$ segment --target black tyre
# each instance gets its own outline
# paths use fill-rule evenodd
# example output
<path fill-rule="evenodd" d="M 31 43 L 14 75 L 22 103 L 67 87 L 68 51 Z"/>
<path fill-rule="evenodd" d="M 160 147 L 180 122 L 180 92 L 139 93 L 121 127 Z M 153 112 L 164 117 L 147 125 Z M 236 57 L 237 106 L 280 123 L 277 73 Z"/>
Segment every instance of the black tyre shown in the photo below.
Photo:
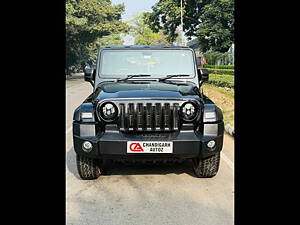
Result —
<path fill-rule="evenodd" d="M 102 170 L 99 165 L 100 164 L 99 160 L 90 158 L 76 154 L 77 165 L 77 169 L 80 176 L 83 180 L 90 180 L 97 179 L 100 175 L 102 171 Z"/>
<path fill-rule="evenodd" d="M 196 158 L 193 159 L 193 165 L 194 171 L 197 177 L 208 178 L 215 176 L 217 173 L 219 168 L 220 158 L 220 152 L 219 152 L 214 155 L 204 159 Z"/>

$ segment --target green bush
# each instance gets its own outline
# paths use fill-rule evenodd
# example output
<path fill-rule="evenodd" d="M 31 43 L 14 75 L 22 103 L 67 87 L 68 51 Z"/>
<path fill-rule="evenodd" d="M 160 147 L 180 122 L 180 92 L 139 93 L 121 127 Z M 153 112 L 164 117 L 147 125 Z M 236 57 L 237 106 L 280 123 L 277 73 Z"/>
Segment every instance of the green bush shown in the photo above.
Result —
<path fill-rule="evenodd" d="M 207 52 L 203 54 L 208 64 L 213 65 L 221 64 L 224 65 L 233 64 L 233 57 L 230 53 L 226 52 L 225 53 L 219 52 Z"/>
<path fill-rule="evenodd" d="M 216 86 L 223 87 L 233 88 L 234 86 L 234 76 L 226 74 L 210 74 L 209 77 L 209 81 L 206 83 L 212 84 Z"/>
<path fill-rule="evenodd" d="M 205 67 L 203 68 L 207 68 L 222 69 L 234 69 L 234 65 L 212 65 L 208 64 L 203 66 Z"/>
<path fill-rule="evenodd" d="M 204 68 L 207 69 L 210 73 L 221 74 L 229 74 L 234 75 L 234 69 L 220 69 L 208 68 Z"/>

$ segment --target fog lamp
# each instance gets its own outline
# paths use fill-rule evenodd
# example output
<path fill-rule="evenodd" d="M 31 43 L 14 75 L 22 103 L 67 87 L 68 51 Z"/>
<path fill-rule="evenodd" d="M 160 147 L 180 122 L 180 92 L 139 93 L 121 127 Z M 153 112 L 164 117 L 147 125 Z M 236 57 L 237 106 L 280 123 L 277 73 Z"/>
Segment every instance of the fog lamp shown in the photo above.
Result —
<path fill-rule="evenodd" d="M 84 143 L 83 141 L 82 147 L 85 152 L 90 152 L 91 151 L 93 147 L 91 143 L 92 142 L 86 141 Z"/>
<path fill-rule="evenodd" d="M 215 146 L 215 142 L 216 141 L 212 140 L 208 142 L 207 145 L 209 148 L 213 148 Z"/>

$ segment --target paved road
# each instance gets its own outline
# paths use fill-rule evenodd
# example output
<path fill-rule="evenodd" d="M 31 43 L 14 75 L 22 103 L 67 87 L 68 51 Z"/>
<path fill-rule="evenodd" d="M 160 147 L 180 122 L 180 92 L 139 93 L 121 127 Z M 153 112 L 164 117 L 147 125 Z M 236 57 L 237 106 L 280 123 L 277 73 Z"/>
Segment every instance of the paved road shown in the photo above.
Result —
<path fill-rule="evenodd" d="M 154 165 L 150 166 L 113 164 L 107 165 L 107 174 L 94 181 L 82 181 L 77 172 L 72 140 L 72 113 L 92 91 L 92 86 L 81 79 L 73 79 L 66 82 L 66 114 L 66 160 L 66 198 L 66 217 L 68 225 L 142 225 L 146 224 L 161 225 L 230 225 L 234 225 L 234 188 L 233 165 L 234 150 L 232 138 L 226 135 L 219 172 L 214 178 L 204 179 L 194 177 L 190 162 L 173 165 Z"/>

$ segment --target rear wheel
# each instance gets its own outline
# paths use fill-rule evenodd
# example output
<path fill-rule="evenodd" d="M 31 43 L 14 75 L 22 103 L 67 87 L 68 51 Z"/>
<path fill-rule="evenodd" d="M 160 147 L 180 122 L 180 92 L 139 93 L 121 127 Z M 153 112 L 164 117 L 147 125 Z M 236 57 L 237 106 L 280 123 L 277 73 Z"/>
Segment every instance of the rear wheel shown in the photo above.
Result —
<path fill-rule="evenodd" d="M 78 173 L 83 180 L 90 180 L 97 179 L 100 175 L 102 171 L 101 167 L 100 169 L 101 164 L 99 160 L 82 156 L 77 154 L 76 156 Z"/>
<path fill-rule="evenodd" d="M 220 152 L 219 152 L 214 155 L 204 159 L 196 158 L 193 159 L 193 165 L 194 171 L 197 177 L 208 178 L 215 176 L 217 173 L 219 168 L 220 158 Z"/>

